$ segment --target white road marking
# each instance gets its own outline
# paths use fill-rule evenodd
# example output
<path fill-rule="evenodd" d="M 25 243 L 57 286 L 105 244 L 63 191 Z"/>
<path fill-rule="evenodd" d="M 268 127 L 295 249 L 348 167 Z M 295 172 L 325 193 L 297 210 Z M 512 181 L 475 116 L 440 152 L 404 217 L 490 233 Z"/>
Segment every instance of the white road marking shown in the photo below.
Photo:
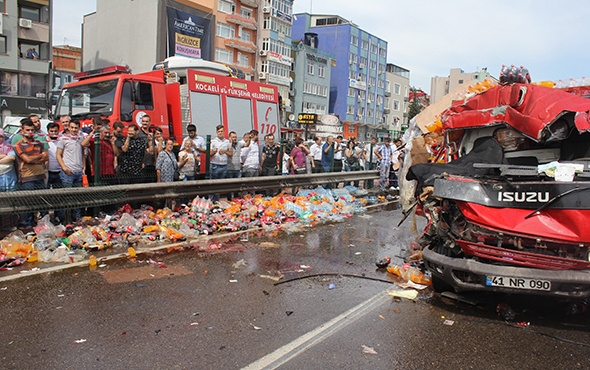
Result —
<path fill-rule="evenodd" d="M 386 292 L 382 292 L 363 302 L 315 329 L 307 333 L 243 368 L 244 370 L 275 369 L 282 365 L 311 347 L 327 338 L 341 329 L 349 325 L 382 304 L 390 300 Z"/>

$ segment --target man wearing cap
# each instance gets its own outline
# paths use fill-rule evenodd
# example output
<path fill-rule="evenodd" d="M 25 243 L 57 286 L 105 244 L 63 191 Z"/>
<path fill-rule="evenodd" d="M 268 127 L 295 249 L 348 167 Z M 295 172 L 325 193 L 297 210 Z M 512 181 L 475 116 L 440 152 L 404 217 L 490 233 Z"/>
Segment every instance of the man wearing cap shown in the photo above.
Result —
<path fill-rule="evenodd" d="M 385 190 L 387 186 L 389 178 L 389 174 L 393 152 L 391 145 L 391 139 L 386 136 L 384 144 L 375 150 L 374 154 L 379 158 L 380 162 L 380 175 L 379 186 L 381 190 Z"/>

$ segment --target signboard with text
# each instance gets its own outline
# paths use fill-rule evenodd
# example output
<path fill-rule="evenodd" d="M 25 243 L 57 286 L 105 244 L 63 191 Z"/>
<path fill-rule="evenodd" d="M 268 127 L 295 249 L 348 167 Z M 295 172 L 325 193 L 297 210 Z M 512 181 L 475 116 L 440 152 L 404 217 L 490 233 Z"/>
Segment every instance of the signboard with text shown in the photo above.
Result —
<path fill-rule="evenodd" d="M 317 114 L 307 113 L 302 113 L 298 114 L 298 122 L 301 124 L 315 124 L 317 121 Z"/>
<path fill-rule="evenodd" d="M 211 51 L 211 29 L 210 20 L 169 7 L 167 7 L 168 21 L 168 56 L 179 55 L 207 60 L 211 60 L 210 49 Z"/>

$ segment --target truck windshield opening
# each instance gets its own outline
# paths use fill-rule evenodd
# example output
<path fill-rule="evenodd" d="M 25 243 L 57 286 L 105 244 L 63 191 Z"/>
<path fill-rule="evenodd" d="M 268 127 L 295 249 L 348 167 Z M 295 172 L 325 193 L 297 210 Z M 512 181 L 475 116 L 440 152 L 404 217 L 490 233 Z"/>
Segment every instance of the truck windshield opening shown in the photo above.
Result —
<path fill-rule="evenodd" d="M 113 105 L 116 89 L 118 83 L 118 79 L 109 80 L 64 88 L 61 93 L 55 112 L 56 116 L 68 115 L 74 118 L 84 118 L 93 114 L 98 114 L 108 116 L 113 112 Z"/>

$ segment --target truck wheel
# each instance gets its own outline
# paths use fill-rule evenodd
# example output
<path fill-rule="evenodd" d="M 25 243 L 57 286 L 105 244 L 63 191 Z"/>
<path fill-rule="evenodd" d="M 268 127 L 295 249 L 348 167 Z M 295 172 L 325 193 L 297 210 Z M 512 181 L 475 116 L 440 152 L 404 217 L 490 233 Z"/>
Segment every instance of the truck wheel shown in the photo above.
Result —
<path fill-rule="evenodd" d="M 447 291 L 454 292 L 454 290 L 452 286 L 447 283 L 442 279 L 438 277 L 433 275 L 432 278 L 432 286 L 434 291 L 438 293 L 441 293 Z"/>

